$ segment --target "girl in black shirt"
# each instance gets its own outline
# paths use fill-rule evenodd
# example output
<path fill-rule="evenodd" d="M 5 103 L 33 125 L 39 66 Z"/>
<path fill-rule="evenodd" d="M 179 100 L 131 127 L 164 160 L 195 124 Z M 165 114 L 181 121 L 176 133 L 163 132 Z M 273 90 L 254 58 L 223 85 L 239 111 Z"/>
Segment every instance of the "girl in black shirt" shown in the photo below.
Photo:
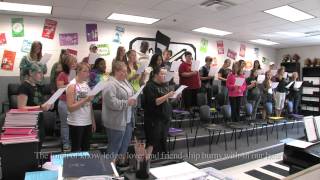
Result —
<path fill-rule="evenodd" d="M 153 70 L 153 78 L 148 81 L 143 91 L 144 99 L 144 124 L 146 139 L 147 148 L 153 147 L 153 154 L 160 155 L 167 152 L 167 139 L 172 110 L 169 100 L 169 98 L 173 96 L 175 92 L 168 90 L 170 89 L 167 83 L 165 83 L 166 69 L 157 67 L 157 68 Z"/>
<path fill-rule="evenodd" d="M 47 111 L 54 106 L 47 104 L 42 104 L 43 102 L 43 91 L 42 86 L 38 85 L 42 80 L 43 76 L 42 70 L 40 66 L 38 64 L 34 63 L 30 63 L 27 68 L 28 70 L 26 74 L 24 75 L 28 78 L 20 85 L 18 92 L 17 103 L 18 108 L 21 109 L 40 109 L 44 111 Z"/>

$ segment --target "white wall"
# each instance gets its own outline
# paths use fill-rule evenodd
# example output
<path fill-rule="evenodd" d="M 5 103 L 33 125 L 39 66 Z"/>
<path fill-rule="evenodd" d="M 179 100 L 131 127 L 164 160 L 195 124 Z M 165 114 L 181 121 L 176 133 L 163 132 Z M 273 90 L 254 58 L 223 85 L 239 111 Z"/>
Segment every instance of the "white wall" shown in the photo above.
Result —
<path fill-rule="evenodd" d="M 284 55 L 289 54 L 292 56 L 292 55 L 297 54 L 300 56 L 300 60 L 301 66 L 302 68 L 304 65 L 304 60 L 308 58 L 309 58 L 312 60 L 315 58 L 320 58 L 320 45 L 318 46 L 313 46 L 297 47 L 291 48 L 279 49 L 277 52 L 277 58 L 278 62 L 281 62 Z"/>
<path fill-rule="evenodd" d="M 116 24 L 101 22 L 86 21 L 80 20 L 60 19 L 50 18 L 58 21 L 56 32 L 53 40 L 47 39 L 41 37 L 45 17 L 14 16 L 12 15 L 0 15 L 0 33 L 6 33 L 7 44 L 3 45 L 0 45 L 0 57 L 2 57 L 3 51 L 4 49 L 17 52 L 16 58 L 14 66 L 14 71 L 8 71 L 0 70 L 0 76 L 18 76 L 20 60 L 25 53 L 21 52 L 22 41 L 25 39 L 30 40 L 38 40 L 42 42 L 43 46 L 43 53 L 49 53 L 54 55 L 47 65 L 50 73 L 52 64 L 58 60 L 60 49 L 65 48 L 74 49 L 78 51 L 78 61 L 88 55 L 88 48 L 91 43 L 86 41 L 85 30 L 85 24 L 90 23 L 98 23 L 98 29 L 99 41 L 94 43 L 98 44 L 103 43 L 107 43 L 111 45 L 111 54 L 106 58 L 107 62 L 107 69 L 110 70 L 110 64 L 116 53 L 116 50 L 119 45 L 112 42 L 114 36 Z M 170 37 L 171 41 L 191 43 L 197 48 L 197 55 L 196 59 L 201 61 L 201 64 L 204 64 L 204 58 L 206 55 L 217 57 L 218 61 L 218 65 L 220 67 L 226 57 L 227 50 L 229 48 L 239 53 L 240 46 L 240 42 L 225 40 L 224 39 L 225 55 L 219 56 L 217 54 L 217 49 L 216 44 L 217 38 L 213 38 L 191 33 L 184 33 L 168 30 L 158 29 L 163 33 Z M 125 32 L 122 38 L 122 44 L 128 50 L 129 42 L 136 37 L 150 37 L 154 39 L 157 29 L 136 26 L 120 25 L 125 28 Z M 259 46 L 245 43 L 246 45 L 246 57 L 244 58 L 237 57 L 237 59 L 254 60 L 256 59 L 254 48 L 259 48 L 259 60 L 261 61 L 263 56 L 274 62 L 276 58 L 276 50 L 272 48 Z M 24 17 L 25 37 L 11 37 L 11 17 Z M 75 32 L 79 34 L 79 44 L 75 46 L 59 46 L 59 33 L 75 33 Z M 209 41 L 207 53 L 201 53 L 199 49 L 201 38 L 205 38 Z M 185 47 L 182 46 L 173 46 L 169 49 L 172 49 L 174 53 Z M 136 43 L 133 49 L 137 49 L 140 43 Z"/>

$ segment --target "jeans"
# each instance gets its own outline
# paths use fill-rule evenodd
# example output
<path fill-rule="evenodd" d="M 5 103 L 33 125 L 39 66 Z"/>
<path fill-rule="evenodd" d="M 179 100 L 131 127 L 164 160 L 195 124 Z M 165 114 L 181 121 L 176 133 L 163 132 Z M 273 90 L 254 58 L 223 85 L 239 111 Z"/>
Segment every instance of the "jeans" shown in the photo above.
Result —
<path fill-rule="evenodd" d="M 89 151 L 90 147 L 90 140 L 92 132 L 92 125 L 82 126 L 75 126 L 69 125 L 70 134 L 71 140 L 71 151 L 74 152 L 85 151 Z"/>
<path fill-rule="evenodd" d="M 70 146 L 69 133 L 69 127 L 67 123 L 67 113 L 68 115 L 67 105 L 65 101 L 60 100 L 58 105 L 58 109 L 60 122 L 60 130 L 62 141 L 64 147 L 68 147 Z"/>
<path fill-rule="evenodd" d="M 112 156 L 114 157 L 114 160 L 118 154 L 123 155 L 126 153 L 131 140 L 133 128 L 132 126 L 132 122 L 128 123 L 127 122 L 126 129 L 123 131 L 118 130 L 107 128 L 106 128 L 108 140 L 108 153 Z"/>
<path fill-rule="evenodd" d="M 253 108 L 252 117 L 253 120 L 257 120 L 256 119 L 257 110 L 261 100 L 261 96 L 260 95 L 257 99 L 252 101 L 253 100 L 248 100 L 249 103 L 251 103 Z"/>
<path fill-rule="evenodd" d="M 272 115 L 272 107 L 273 109 L 272 105 L 273 107 L 272 102 L 266 102 L 265 105 L 266 114 L 269 116 L 270 115 Z"/>
<path fill-rule="evenodd" d="M 231 117 L 233 122 L 237 122 L 240 121 L 240 109 L 241 101 L 242 97 L 240 96 L 236 97 L 229 97 L 231 108 Z"/>

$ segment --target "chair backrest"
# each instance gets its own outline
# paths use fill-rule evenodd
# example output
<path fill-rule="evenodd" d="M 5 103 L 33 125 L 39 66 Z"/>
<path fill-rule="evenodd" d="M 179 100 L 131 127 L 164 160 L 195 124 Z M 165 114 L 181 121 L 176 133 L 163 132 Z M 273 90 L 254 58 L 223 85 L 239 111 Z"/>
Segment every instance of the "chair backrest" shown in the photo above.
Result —
<path fill-rule="evenodd" d="M 244 107 L 245 108 L 245 112 L 247 116 L 251 116 L 253 112 L 253 107 L 251 103 L 246 103 Z"/>
<path fill-rule="evenodd" d="M 203 123 L 208 123 L 210 120 L 210 107 L 207 105 L 202 105 L 201 107 L 200 105 L 199 113 L 200 121 Z"/>
<path fill-rule="evenodd" d="M 8 95 L 9 107 L 11 109 L 16 109 L 17 107 L 17 99 L 18 91 L 20 86 L 21 85 L 17 83 L 11 84 L 12 83 L 8 84 L 8 92 L 7 90 Z"/>
<path fill-rule="evenodd" d="M 207 105 L 208 104 L 207 101 L 208 103 L 207 96 L 205 93 L 198 93 L 197 96 L 197 104 L 199 107 L 203 105 Z"/>
<path fill-rule="evenodd" d="M 229 119 L 231 118 L 231 106 L 229 105 L 225 105 L 221 106 L 221 112 L 224 118 Z"/>
<path fill-rule="evenodd" d="M 227 104 L 226 98 L 224 93 L 220 93 L 216 95 L 216 100 L 219 106 L 222 106 Z"/>
<path fill-rule="evenodd" d="M 94 110 L 94 115 L 96 126 L 96 132 L 103 132 L 104 128 L 101 116 L 101 110 Z"/>
<path fill-rule="evenodd" d="M 216 85 L 212 85 L 212 95 L 215 96 L 219 93 L 219 86 L 215 84 Z"/>

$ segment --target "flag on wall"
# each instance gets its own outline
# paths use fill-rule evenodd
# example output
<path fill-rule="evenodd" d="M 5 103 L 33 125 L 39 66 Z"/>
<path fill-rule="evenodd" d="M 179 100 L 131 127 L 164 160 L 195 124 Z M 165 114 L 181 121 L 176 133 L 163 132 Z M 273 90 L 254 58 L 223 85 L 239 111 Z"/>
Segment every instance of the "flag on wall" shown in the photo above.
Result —
<path fill-rule="evenodd" d="M 32 41 L 28 40 L 23 40 L 22 47 L 21 48 L 21 52 L 29 53 L 31 49 Z"/>
<path fill-rule="evenodd" d="M 224 54 L 224 47 L 223 40 L 219 40 L 218 42 L 217 40 L 217 48 L 218 54 Z"/>
<path fill-rule="evenodd" d="M 123 35 L 125 31 L 125 28 L 124 27 L 116 26 L 115 33 L 114 37 L 113 42 L 121 44 L 121 40 Z"/>
<path fill-rule="evenodd" d="M 228 49 L 227 56 L 228 57 L 234 60 L 236 59 L 237 53 L 235 51 Z"/>
<path fill-rule="evenodd" d="M 98 41 L 98 33 L 97 24 L 86 24 L 86 32 L 87 42 L 96 41 Z"/>
<path fill-rule="evenodd" d="M 240 49 L 239 56 L 244 57 L 245 57 L 246 45 L 244 44 L 240 44 Z"/>
<path fill-rule="evenodd" d="M 67 52 L 72 55 L 77 56 L 77 51 L 72 49 L 69 49 L 68 47 Z"/>
<path fill-rule="evenodd" d="M 208 48 L 208 40 L 203 38 L 202 37 L 200 44 L 200 52 L 206 53 Z"/>
<path fill-rule="evenodd" d="M 57 21 L 48 19 L 45 19 L 44 27 L 43 28 L 42 37 L 44 38 L 53 39 L 55 34 L 57 23 Z"/>
<path fill-rule="evenodd" d="M 78 33 L 61 33 L 60 32 L 59 37 L 60 46 L 77 45 L 78 45 Z"/>
<path fill-rule="evenodd" d="M 6 38 L 5 33 L 0 33 L 0 45 L 6 44 Z"/>
<path fill-rule="evenodd" d="M 13 71 L 14 64 L 16 53 L 16 52 L 5 50 L 4 51 L 1 65 L 1 69 L 11 71 Z"/>
<path fill-rule="evenodd" d="M 23 37 L 24 35 L 24 25 L 23 18 L 13 18 L 11 19 L 12 27 L 12 36 L 15 37 Z"/>

